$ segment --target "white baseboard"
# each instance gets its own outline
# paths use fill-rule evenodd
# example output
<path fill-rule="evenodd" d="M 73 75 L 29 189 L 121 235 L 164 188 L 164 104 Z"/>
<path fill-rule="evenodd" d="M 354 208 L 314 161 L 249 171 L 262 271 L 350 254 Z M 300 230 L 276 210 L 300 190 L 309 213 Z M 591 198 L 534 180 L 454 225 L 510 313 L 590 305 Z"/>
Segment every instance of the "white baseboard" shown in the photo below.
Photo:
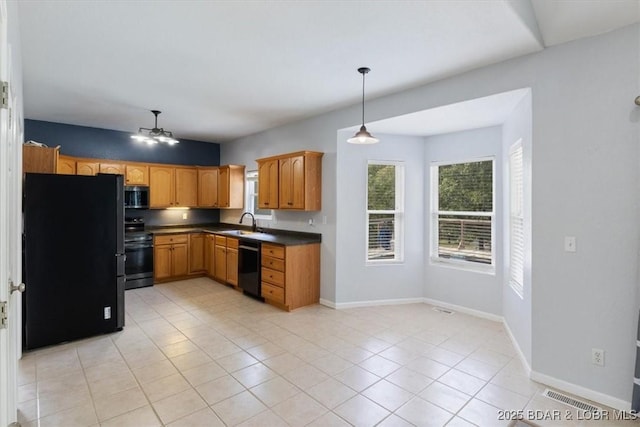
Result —
<path fill-rule="evenodd" d="M 326 299 L 320 298 L 319 300 L 319 304 L 326 306 L 330 308 L 336 309 L 336 303 L 332 301 Z"/>
<path fill-rule="evenodd" d="M 422 297 L 417 298 L 407 298 L 395 299 L 373 300 L 360 301 L 354 302 L 336 303 L 328 300 L 320 299 L 320 304 L 333 308 L 338 309 L 343 309 L 378 306 L 406 304 L 423 303 L 424 301 Z"/>
<path fill-rule="evenodd" d="M 495 314 L 473 309 L 466 307 L 441 301 L 428 298 L 423 298 L 423 302 L 434 306 L 438 306 L 446 308 L 455 311 L 486 319 L 498 322 L 503 322 L 503 317 Z"/>
<path fill-rule="evenodd" d="M 532 371 L 530 365 L 520 347 L 518 342 L 512 332 L 506 320 L 503 317 L 503 323 L 513 345 L 525 369 L 527 375 L 530 379 Z"/>
<path fill-rule="evenodd" d="M 621 411 L 629 411 L 631 408 L 631 402 L 627 401 L 602 393 L 562 380 L 535 371 L 531 371 L 530 378 L 533 380 L 541 383 L 586 399 L 599 403 Z"/>

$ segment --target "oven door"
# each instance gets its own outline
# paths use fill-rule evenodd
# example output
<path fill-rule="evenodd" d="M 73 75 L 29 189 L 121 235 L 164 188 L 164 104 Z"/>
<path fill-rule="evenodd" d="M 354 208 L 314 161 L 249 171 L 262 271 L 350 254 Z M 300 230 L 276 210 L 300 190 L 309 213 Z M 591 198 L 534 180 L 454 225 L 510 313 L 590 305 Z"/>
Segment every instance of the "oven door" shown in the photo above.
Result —
<path fill-rule="evenodd" d="M 153 285 L 153 244 L 150 242 L 139 242 L 135 243 L 126 243 L 125 248 L 126 260 L 125 265 L 126 289 L 129 289 Z"/>

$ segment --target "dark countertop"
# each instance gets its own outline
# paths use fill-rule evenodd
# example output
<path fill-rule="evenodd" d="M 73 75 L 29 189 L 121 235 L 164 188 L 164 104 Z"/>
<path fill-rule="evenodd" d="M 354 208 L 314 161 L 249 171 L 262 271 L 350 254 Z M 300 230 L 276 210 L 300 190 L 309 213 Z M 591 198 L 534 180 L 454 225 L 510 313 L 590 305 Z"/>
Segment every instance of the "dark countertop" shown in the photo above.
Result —
<path fill-rule="evenodd" d="M 228 237 L 234 237 L 242 240 L 246 240 L 277 244 L 287 246 L 291 246 L 317 243 L 321 243 L 321 234 L 315 233 L 296 232 L 287 230 L 265 229 L 261 232 L 251 232 L 249 228 L 236 226 L 224 224 L 207 224 L 188 226 L 190 227 L 178 226 L 148 227 L 145 231 L 151 232 L 155 235 L 172 234 L 197 233 L 207 233 L 216 234 Z"/>

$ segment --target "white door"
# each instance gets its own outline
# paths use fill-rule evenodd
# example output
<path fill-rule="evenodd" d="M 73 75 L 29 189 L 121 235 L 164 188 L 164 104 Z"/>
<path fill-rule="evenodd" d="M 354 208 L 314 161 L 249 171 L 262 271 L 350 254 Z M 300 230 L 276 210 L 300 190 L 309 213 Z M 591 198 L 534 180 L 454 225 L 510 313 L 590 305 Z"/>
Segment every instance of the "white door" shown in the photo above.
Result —
<path fill-rule="evenodd" d="M 10 284 L 18 285 L 21 281 L 21 236 L 22 232 L 21 215 L 22 170 L 21 165 L 22 121 L 19 101 L 11 90 L 11 53 L 7 38 L 7 9 L 5 0 L 0 0 L 0 81 L 8 82 L 9 92 L 5 94 L 8 104 L 6 108 L 0 106 L 0 304 L 6 301 L 6 327 L 0 326 L 0 427 L 6 426 L 17 421 L 17 362 L 21 352 L 20 328 L 21 308 L 21 292 L 11 292 Z"/>

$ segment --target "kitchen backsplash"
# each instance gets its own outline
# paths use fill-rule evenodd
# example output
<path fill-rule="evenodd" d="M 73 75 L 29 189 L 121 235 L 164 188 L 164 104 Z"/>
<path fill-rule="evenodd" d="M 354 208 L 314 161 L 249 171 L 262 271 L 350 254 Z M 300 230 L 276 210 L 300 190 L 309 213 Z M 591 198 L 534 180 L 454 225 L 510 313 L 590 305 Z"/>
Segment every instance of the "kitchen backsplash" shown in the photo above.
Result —
<path fill-rule="evenodd" d="M 125 217 L 143 217 L 146 226 L 189 225 L 195 224 L 218 223 L 220 218 L 218 209 L 190 209 L 186 210 L 170 209 L 125 209 Z M 185 213 L 187 218 L 183 219 Z"/>

